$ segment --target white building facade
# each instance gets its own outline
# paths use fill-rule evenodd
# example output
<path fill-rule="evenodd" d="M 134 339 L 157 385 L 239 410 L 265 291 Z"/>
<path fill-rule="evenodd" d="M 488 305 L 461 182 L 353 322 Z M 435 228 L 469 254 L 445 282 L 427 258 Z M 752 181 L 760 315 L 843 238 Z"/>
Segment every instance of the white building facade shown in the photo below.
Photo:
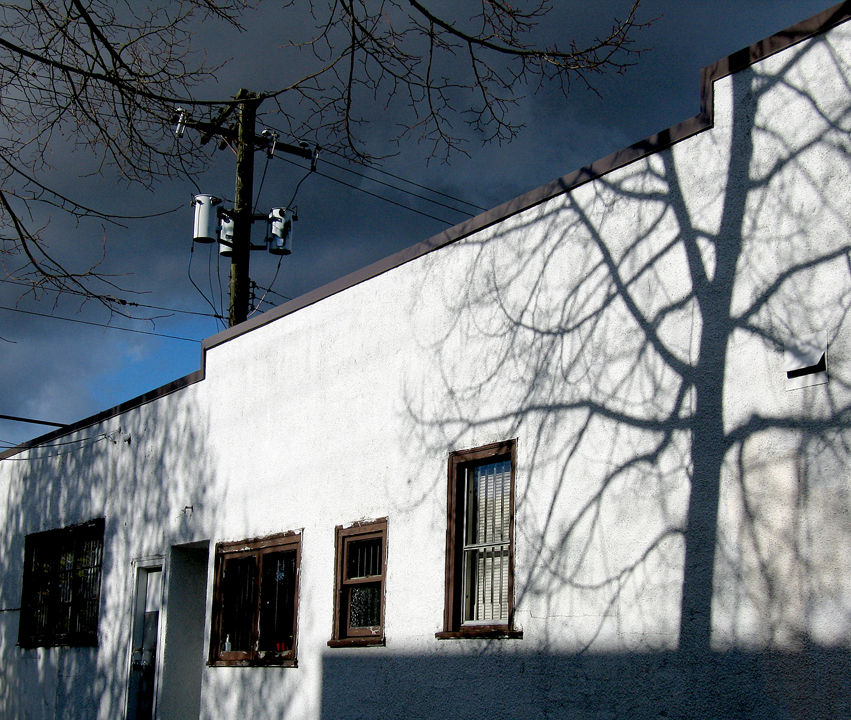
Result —
<path fill-rule="evenodd" d="M 0 467 L 0 716 L 7 718 L 636 718 L 851 718 L 851 317 L 851 5 L 845 3 L 705 69 L 701 115 L 204 343 L 201 371 L 149 394 L 3 454 Z"/>

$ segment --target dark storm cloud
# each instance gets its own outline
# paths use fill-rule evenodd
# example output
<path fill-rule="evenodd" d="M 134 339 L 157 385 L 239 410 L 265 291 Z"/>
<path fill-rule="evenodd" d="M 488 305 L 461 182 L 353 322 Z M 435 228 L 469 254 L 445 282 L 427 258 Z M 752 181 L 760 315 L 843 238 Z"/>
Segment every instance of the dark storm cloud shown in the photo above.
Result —
<path fill-rule="evenodd" d="M 382 168 L 485 207 L 494 206 L 697 113 L 700 67 L 824 9 L 828 3 L 811 1 L 687 2 L 648 0 L 642 4 L 641 18 L 658 20 L 638 37 L 637 44 L 649 49 L 625 75 L 597 78 L 599 97 L 576 84 L 567 100 L 548 88 L 521 101 L 517 111 L 527 128 L 511 145 L 478 147 L 472 134 L 466 148 L 471 157 L 457 156 L 449 167 L 427 157 L 427 147 L 410 142 L 398 147 L 381 144 L 397 118 L 393 108 L 376 116 L 366 135 L 398 155 L 387 159 Z M 192 216 L 188 201 L 197 188 L 185 181 L 159 185 L 152 194 L 115 183 L 111 175 L 79 178 L 94 168 L 91 159 L 55 146 L 60 187 L 82 202 L 103 203 L 123 215 L 144 214 L 181 206 L 179 213 L 156 219 L 126 223 L 126 228 L 90 220 L 76 226 L 55 211 L 35 210 L 34 226 L 51 221 L 46 235 L 52 250 L 77 271 L 99 260 L 104 241 L 108 252 L 99 270 L 115 274 L 116 294 L 138 303 L 210 313 L 212 304 L 220 309 L 220 283 L 226 283 L 227 266 L 200 246 L 192 255 L 192 275 L 206 299 L 188 281 Z M 0 335 L 14 343 L 0 342 L 3 372 L 0 378 L 0 413 L 71 422 L 198 369 L 199 345 L 0 310 Z M 441 231 L 446 225 L 319 176 L 308 177 L 299 190 L 294 255 L 284 259 L 273 290 L 294 297 Z M 284 14 L 271 3 L 263 3 L 261 10 L 246 18 L 244 34 L 205 22 L 194 38 L 213 61 L 234 58 L 200 94 L 210 97 L 230 97 L 241 87 L 263 91 L 295 76 L 305 55 L 283 47 L 291 29 L 304 36 L 312 24 L 302 15 Z M 199 339 L 220 328 L 214 318 L 176 313 L 147 322 L 131 321 L 73 297 L 21 297 L 22 288 L 0 282 L 0 304 L 68 318 Z M 543 30 L 552 37 L 601 34 L 630 3 L 613 0 L 602 3 L 560 2 Z M 288 202 L 306 170 L 275 158 L 267 168 L 258 207 L 263 210 Z M 455 224 L 464 215 L 434 206 L 323 164 L 326 159 L 345 166 L 341 159 L 326 155 L 319 170 Z M 234 175 L 233 154 L 226 150 L 214 154 L 209 172 L 197 181 L 199 190 L 232 198 Z M 262 287 L 271 282 L 278 260 L 257 252 L 252 258 L 252 276 Z M 17 441 L 42 433 L 38 426 L 0 424 L 0 440 Z M 145 317 L 169 315 L 169 311 L 135 308 L 133 313 Z M 264 168 L 263 155 L 257 154 L 256 185 Z M 271 113 L 259 123 L 276 124 Z"/>

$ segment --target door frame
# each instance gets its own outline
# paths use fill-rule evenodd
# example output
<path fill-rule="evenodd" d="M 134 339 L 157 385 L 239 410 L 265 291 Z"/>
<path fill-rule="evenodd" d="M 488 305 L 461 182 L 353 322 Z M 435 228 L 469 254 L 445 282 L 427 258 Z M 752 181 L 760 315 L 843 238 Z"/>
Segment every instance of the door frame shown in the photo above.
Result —
<path fill-rule="evenodd" d="M 134 640 L 137 631 L 139 599 L 143 576 L 145 580 L 145 597 L 147 594 L 147 573 L 161 571 L 160 602 L 160 608 L 157 624 L 157 643 L 155 660 L 152 717 L 156 719 L 160 681 L 160 671 L 162 664 L 163 643 L 161 633 L 163 625 L 165 586 L 165 559 L 163 555 L 153 555 L 134 559 L 131 563 L 129 603 L 128 612 L 125 616 L 130 618 L 130 631 L 128 637 L 125 669 L 124 718 L 129 717 L 132 661 Z"/>

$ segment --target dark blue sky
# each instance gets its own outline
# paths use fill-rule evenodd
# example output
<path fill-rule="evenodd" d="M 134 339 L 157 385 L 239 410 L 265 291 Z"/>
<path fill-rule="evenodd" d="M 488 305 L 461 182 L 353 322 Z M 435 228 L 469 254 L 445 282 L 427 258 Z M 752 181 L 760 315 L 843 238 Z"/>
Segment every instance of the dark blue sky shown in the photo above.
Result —
<path fill-rule="evenodd" d="M 7 282 L 0 283 L 0 356 L 4 370 L 0 382 L 0 413 L 70 423 L 119 403 L 198 369 L 201 339 L 221 329 L 214 318 L 203 315 L 221 307 L 228 269 L 206 245 L 191 250 L 192 213 L 188 201 L 197 189 L 189 182 L 159 185 L 153 193 L 117 185 L 109 176 L 80 178 L 87 160 L 56 146 L 56 184 L 83 201 L 96 199 L 127 215 L 181 207 L 171 215 L 121 227 L 90 222 L 76 225 L 55 213 L 35 218 L 49 225 L 51 248 L 76 269 L 99 261 L 106 250 L 101 270 L 116 274 L 116 283 L 139 293 L 121 295 L 139 304 L 132 312 L 151 321 L 129 320 L 72 296 L 21 296 L 26 288 Z M 521 101 L 518 115 L 528 127 L 510 145 L 478 145 L 473 139 L 449 165 L 427 159 L 426 148 L 413 142 L 404 143 L 380 168 L 476 206 L 490 208 L 698 113 L 699 68 L 828 7 L 818 0 L 696 0 L 645 0 L 640 17 L 656 21 L 638 36 L 638 45 L 648 48 L 626 74 L 607 76 L 597 82 L 601 97 L 577 86 L 566 99 L 546 89 Z M 425 195 L 423 190 L 326 154 L 319 162 L 319 172 L 302 182 L 296 200 L 299 210 L 293 255 L 283 259 L 276 277 L 277 259 L 258 252 L 252 258 L 252 278 L 263 288 L 274 284 L 266 299 L 278 304 L 427 238 L 479 211 L 442 196 L 431 196 L 450 208 L 429 203 L 367 179 L 362 174 Z M 277 4 L 268 2 L 246 20 L 246 32 L 238 35 L 206 23 L 195 38 L 212 58 L 233 57 L 204 91 L 223 98 L 243 87 L 260 90 L 276 86 L 285 68 L 293 70 L 292 58 L 280 50 L 286 27 Z M 544 30 L 552 37 L 580 37 L 605 32 L 612 17 L 623 12 L 631 3 L 609 0 L 597 3 L 561 2 Z M 257 155 L 256 187 L 261 187 L 258 209 L 288 204 L 305 168 L 277 158 L 269 163 L 261 185 L 265 156 Z M 202 192 L 233 197 L 234 155 L 227 149 L 213 155 L 211 168 L 197 184 Z M 0 441 L 11 444 L 41 434 L 47 428 L 0 421 Z M 378 140 L 393 120 L 393 112 L 381 112 L 366 134 Z M 280 119 L 270 112 L 258 124 L 276 127 Z M 412 209 L 380 200 L 366 190 Z M 111 329 L 81 323 L 112 324 Z"/>

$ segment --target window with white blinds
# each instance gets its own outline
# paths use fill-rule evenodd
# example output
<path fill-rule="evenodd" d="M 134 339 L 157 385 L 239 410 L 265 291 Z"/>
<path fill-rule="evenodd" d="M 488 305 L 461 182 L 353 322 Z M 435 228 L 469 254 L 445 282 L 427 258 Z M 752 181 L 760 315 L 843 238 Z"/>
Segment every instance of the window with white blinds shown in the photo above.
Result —
<path fill-rule="evenodd" d="M 510 537 L 511 464 L 508 460 L 466 468 L 466 504 L 463 553 L 464 557 L 463 591 L 464 603 L 464 623 L 507 621 L 508 615 L 509 555 Z"/>
<path fill-rule="evenodd" d="M 446 551 L 446 597 L 444 613 L 444 629 L 435 635 L 440 639 L 483 637 L 494 638 L 522 638 L 522 631 L 514 627 L 514 533 L 513 525 L 516 440 L 509 440 L 472 449 L 452 452 L 449 457 Z"/>

